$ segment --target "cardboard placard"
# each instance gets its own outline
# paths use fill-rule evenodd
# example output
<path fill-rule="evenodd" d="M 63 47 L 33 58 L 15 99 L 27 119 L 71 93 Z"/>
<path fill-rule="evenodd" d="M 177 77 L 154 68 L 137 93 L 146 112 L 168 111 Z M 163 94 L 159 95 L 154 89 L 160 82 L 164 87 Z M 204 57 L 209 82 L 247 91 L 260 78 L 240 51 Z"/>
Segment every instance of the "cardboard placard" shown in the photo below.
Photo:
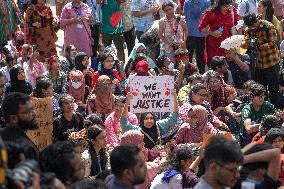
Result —
<path fill-rule="evenodd" d="M 44 148 L 52 143 L 53 119 L 53 102 L 52 98 L 48 97 L 46 98 L 32 98 L 32 102 L 35 108 L 37 121 L 38 121 L 39 128 L 36 130 L 30 130 L 27 132 L 27 136 L 33 141 L 38 148 L 40 150 L 44 149 Z"/>

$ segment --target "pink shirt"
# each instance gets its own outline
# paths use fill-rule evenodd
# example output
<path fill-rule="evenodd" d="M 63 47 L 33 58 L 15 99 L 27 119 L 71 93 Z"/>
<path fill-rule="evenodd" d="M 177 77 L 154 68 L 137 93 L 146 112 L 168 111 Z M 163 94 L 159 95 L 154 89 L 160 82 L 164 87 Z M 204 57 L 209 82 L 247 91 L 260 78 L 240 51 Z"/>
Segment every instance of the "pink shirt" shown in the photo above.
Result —
<path fill-rule="evenodd" d="M 107 140 L 107 145 L 111 147 L 114 147 L 118 145 L 119 143 L 119 138 L 117 132 L 116 134 L 116 129 L 119 123 L 119 119 L 116 113 L 117 112 L 113 112 L 106 118 L 105 123 L 105 128 Z M 138 120 L 135 114 L 132 113 L 128 113 L 128 121 L 133 125 L 138 125 Z"/>

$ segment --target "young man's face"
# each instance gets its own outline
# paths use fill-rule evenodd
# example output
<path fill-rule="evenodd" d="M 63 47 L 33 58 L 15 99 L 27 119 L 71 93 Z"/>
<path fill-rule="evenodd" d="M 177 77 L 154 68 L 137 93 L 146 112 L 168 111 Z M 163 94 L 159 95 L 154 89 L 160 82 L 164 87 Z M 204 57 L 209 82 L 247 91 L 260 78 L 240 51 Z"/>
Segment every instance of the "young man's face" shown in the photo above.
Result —
<path fill-rule="evenodd" d="M 263 94 L 255 96 L 252 97 L 252 102 L 254 105 L 261 106 L 262 105 L 264 101 L 266 96 L 265 96 L 264 92 Z"/>
<path fill-rule="evenodd" d="M 240 176 L 238 169 L 241 164 L 237 163 L 225 163 L 227 164 L 221 163 L 215 163 L 215 168 L 216 172 L 215 177 L 216 181 L 222 186 L 231 187 L 235 186 L 236 183 Z"/>

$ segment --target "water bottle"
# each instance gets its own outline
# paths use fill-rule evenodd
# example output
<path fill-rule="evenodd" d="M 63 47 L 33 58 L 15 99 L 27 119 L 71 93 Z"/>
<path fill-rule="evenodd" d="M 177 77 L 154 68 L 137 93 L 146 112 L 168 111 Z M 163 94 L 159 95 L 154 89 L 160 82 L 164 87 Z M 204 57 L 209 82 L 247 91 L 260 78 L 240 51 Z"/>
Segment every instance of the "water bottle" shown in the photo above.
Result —
<path fill-rule="evenodd" d="M 221 27 L 219 27 L 217 31 L 222 34 L 224 29 L 222 25 Z"/>

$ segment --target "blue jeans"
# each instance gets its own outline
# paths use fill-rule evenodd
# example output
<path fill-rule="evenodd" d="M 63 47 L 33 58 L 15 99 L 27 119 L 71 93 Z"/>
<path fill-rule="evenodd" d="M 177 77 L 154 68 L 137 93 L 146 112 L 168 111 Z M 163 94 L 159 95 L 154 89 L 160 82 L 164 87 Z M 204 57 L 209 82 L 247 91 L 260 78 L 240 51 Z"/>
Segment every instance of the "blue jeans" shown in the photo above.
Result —
<path fill-rule="evenodd" d="M 143 33 L 144 35 L 144 32 L 142 31 L 136 31 L 136 35 L 138 40 L 140 40 L 140 39 Z"/>

